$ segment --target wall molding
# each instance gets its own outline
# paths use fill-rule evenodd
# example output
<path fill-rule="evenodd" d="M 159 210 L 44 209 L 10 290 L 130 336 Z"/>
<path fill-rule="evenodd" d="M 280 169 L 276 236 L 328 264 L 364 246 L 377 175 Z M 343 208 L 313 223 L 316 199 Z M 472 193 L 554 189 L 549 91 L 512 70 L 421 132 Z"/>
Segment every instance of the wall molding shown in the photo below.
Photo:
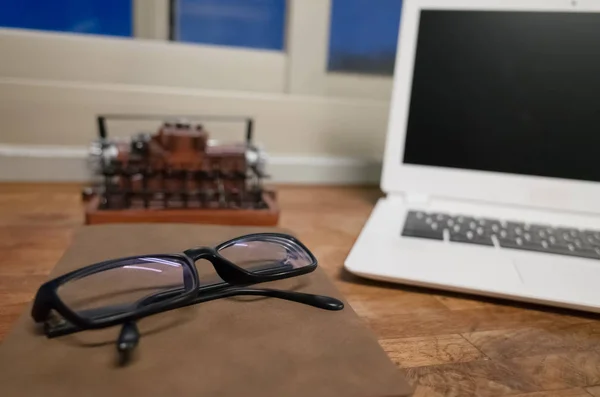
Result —
<path fill-rule="evenodd" d="M 0 182 L 85 182 L 91 180 L 92 174 L 87 162 L 87 148 L 80 146 L 0 144 Z M 267 161 L 267 172 L 271 177 L 269 182 L 280 183 L 349 185 L 379 184 L 381 170 L 381 162 L 365 159 L 346 157 L 322 156 L 306 156 L 270 155 Z"/>

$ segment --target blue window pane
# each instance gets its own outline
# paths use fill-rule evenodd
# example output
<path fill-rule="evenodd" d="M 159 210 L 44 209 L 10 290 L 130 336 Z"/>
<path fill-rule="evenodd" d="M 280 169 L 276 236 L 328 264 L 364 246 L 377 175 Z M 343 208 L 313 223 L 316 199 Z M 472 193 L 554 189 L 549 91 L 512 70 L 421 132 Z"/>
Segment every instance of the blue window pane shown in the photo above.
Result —
<path fill-rule="evenodd" d="M 6 27 L 32 29 L 52 31 L 82 33 L 131 37 L 132 33 L 132 8 L 131 1 L 122 0 L 0 0 L 0 27 Z"/>
<path fill-rule="evenodd" d="M 175 40 L 185 42 L 254 48 L 272 50 L 283 50 L 284 42 L 285 0 L 178 0 L 175 5 L 175 18 L 172 35 Z"/>
<path fill-rule="evenodd" d="M 402 4 L 402 0 L 333 0 L 332 5 L 328 65 L 328 71 L 335 71 L 387 75 L 392 75 L 394 70 L 397 40 Z"/>

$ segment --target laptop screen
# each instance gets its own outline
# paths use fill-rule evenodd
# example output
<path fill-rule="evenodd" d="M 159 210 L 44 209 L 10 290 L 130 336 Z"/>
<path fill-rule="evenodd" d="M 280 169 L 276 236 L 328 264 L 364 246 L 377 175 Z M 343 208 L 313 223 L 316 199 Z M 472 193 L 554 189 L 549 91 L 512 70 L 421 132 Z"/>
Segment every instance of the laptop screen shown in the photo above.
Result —
<path fill-rule="evenodd" d="M 403 163 L 593 181 L 600 181 L 600 13 L 513 12 L 493 11 L 448 11 L 429 10 L 421 12 Z"/>

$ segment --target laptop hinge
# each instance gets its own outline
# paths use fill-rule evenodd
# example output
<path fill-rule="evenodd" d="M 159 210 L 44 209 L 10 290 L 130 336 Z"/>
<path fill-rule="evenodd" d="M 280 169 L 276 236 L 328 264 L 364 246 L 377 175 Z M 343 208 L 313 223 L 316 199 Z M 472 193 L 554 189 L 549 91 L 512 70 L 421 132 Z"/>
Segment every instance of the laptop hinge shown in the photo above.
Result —
<path fill-rule="evenodd" d="M 405 200 L 404 200 L 407 205 L 417 205 L 419 206 L 428 204 L 430 200 L 430 198 L 427 194 L 413 193 L 415 192 L 411 193 L 406 193 L 405 196 Z"/>

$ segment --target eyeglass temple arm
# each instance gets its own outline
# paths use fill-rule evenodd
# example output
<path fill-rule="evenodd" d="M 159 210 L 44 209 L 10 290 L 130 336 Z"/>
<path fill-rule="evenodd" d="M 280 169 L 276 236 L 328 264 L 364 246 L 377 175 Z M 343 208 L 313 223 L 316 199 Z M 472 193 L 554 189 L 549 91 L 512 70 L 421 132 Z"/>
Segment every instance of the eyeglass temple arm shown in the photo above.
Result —
<path fill-rule="evenodd" d="M 200 296 L 182 306 L 186 306 L 222 298 L 237 296 L 258 296 L 271 297 L 306 304 L 318 308 L 335 311 L 344 309 L 344 304 L 340 300 L 327 296 L 310 294 L 298 292 L 272 289 L 240 288 L 231 288 Z M 47 337 L 52 338 L 71 334 L 82 330 L 80 327 L 65 321 L 58 325 L 54 325 L 46 324 L 45 331 Z M 79 314 L 83 316 L 100 316 L 114 314 L 116 308 L 112 307 L 106 307 L 81 311 Z M 144 305 L 151 304 L 173 295 L 172 291 L 165 291 L 144 299 Z"/>
<path fill-rule="evenodd" d="M 334 311 L 342 310 L 345 306 L 340 300 L 327 296 L 303 293 L 299 292 L 271 289 L 241 288 L 232 288 L 196 298 L 191 304 L 199 303 L 216 299 L 237 296 L 260 296 L 276 298 L 291 301 L 308 305 L 322 309 Z"/>
<path fill-rule="evenodd" d="M 121 365 L 126 365 L 129 361 L 133 352 L 139 343 L 140 335 L 138 328 L 134 320 L 123 324 L 116 343 L 117 353 L 118 351 L 119 363 Z"/>
<path fill-rule="evenodd" d="M 221 289 L 211 293 L 201 294 L 191 301 L 184 304 L 186 306 L 222 298 L 247 295 L 271 297 L 305 304 L 327 310 L 343 310 L 344 304 L 339 300 L 331 297 L 283 290 L 234 287 L 236 288 Z M 181 292 L 181 290 L 169 290 L 152 295 L 144 299 L 137 304 L 143 306 L 169 298 Z"/>

